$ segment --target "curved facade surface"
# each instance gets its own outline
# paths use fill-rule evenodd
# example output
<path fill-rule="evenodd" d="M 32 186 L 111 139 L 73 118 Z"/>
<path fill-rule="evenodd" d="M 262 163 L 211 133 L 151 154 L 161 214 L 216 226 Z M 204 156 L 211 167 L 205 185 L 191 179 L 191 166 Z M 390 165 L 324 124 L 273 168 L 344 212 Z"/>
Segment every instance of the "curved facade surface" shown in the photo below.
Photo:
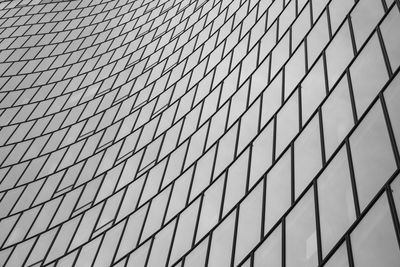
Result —
<path fill-rule="evenodd" d="M 278 266 L 400 266 L 400 180 L 399 176 L 400 120 L 400 2 L 395 0 L 20 0 L 0 2 L 0 266 Z"/>

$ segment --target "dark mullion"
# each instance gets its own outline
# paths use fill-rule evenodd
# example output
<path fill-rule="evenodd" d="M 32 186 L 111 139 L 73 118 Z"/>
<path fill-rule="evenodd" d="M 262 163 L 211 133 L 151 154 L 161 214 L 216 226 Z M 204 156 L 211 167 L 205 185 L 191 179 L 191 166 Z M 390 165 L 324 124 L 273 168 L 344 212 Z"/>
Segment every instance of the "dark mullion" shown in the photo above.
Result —
<path fill-rule="evenodd" d="M 321 150 L 322 166 L 325 166 L 326 164 L 326 158 L 325 143 L 324 136 L 323 121 L 322 110 L 321 105 L 318 109 L 319 129 L 320 127 L 320 136 Z"/>
<path fill-rule="evenodd" d="M 213 161 L 211 169 L 210 182 L 211 184 L 213 181 L 214 173 L 215 169 L 217 156 L 219 144 L 219 143 L 218 141 L 215 147 L 215 149 Z M 208 150 L 209 151 L 212 149 Z"/>
<path fill-rule="evenodd" d="M 298 116 L 299 124 L 299 133 L 303 127 L 302 114 L 302 93 L 301 95 L 302 90 L 301 90 L 302 88 L 300 84 L 297 88 L 298 97 L 298 101 L 299 117 Z"/>
<path fill-rule="evenodd" d="M 171 264 L 169 262 L 171 257 L 173 246 L 174 246 L 174 242 L 176 235 L 177 230 L 179 222 L 181 218 L 182 213 L 175 219 L 175 223 L 173 231 L 172 236 L 169 247 L 166 261 L 165 265 L 168 266 Z M 154 238 L 156 238 L 155 235 Z"/>
<path fill-rule="evenodd" d="M 232 249 L 231 256 L 231 262 L 230 266 L 235 266 L 235 257 L 236 247 L 238 231 L 239 217 L 240 209 L 240 205 L 238 205 L 237 208 L 236 213 L 235 210 L 232 212 L 235 212 L 235 219 L 233 235 Z"/>
<path fill-rule="evenodd" d="M 381 0 L 382 5 L 385 12 L 385 14 L 388 10 L 388 7 L 385 1 L 386 0 Z"/>
<path fill-rule="evenodd" d="M 197 219 L 195 223 L 195 227 L 193 235 L 193 238 L 191 244 L 191 248 L 195 247 L 196 243 L 196 239 L 199 225 L 200 221 L 202 208 L 204 199 L 204 195 L 203 193 L 200 197 L 200 201 L 197 214 Z"/>
<path fill-rule="evenodd" d="M 286 267 L 286 232 L 286 217 L 282 217 L 281 226 L 282 224 L 281 230 L 282 238 L 281 242 L 282 242 L 281 250 L 282 260 L 282 267 Z"/>
<path fill-rule="evenodd" d="M 144 267 L 145 266 L 148 266 L 149 258 L 150 260 L 150 255 L 152 251 L 152 249 L 154 242 L 155 237 L 153 237 L 147 242 L 150 242 L 149 248 L 148 249 L 146 258 L 145 263 Z M 145 244 L 144 242 L 143 245 Z"/>
<path fill-rule="evenodd" d="M 211 126 L 211 122 L 210 122 L 204 127 L 207 127 L 204 143 L 204 145 L 202 151 L 202 155 L 204 155 L 207 150 L 208 139 L 209 137 Z M 204 105 L 202 104 L 198 121 L 198 125 L 200 122 L 200 120 L 202 112 Z M 228 114 L 229 116 L 230 103 L 229 101 L 228 108 Z M 196 127 L 197 129 L 199 128 L 197 127 Z"/>
<path fill-rule="evenodd" d="M 290 150 L 291 166 L 291 202 L 292 206 L 293 206 L 296 200 L 295 193 L 295 173 L 294 169 L 295 165 L 294 166 L 295 162 L 294 151 L 295 147 L 293 141 L 290 145 L 289 150 Z"/>
<path fill-rule="evenodd" d="M 330 14 L 330 10 L 329 6 L 330 8 L 329 4 L 326 8 L 327 17 L 328 31 L 329 35 L 329 39 L 331 40 L 333 35 L 332 31 L 331 18 Z"/>
<path fill-rule="evenodd" d="M 258 116 L 259 116 L 257 128 L 257 134 L 259 135 L 262 129 L 262 116 L 263 116 L 262 112 L 263 108 L 263 104 L 264 94 L 260 94 L 259 103 L 260 101 L 259 108 L 259 112 Z"/>
<path fill-rule="evenodd" d="M 140 190 L 136 205 L 135 206 L 134 210 L 136 210 L 140 207 L 139 205 L 141 198 L 141 197 L 143 193 L 146 182 L 146 177 L 141 178 L 144 179 L 142 186 Z M 137 166 L 138 166 L 137 168 L 139 168 L 141 165 L 143 161 L 145 154 L 145 150 L 142 154 L 142 155 Z M 135 174 L 135 178 L 134 181 L 138 180 L 142 176 L 144 176 L 144 174 L 139 175 L 139 177 L 137 177 L 140 170 L 138 169 L 137 170 Z M 127 162 L 126 160 L 124 168 L 125 167 L 126 167 Z M 132 180 L 129 184 L 134 184 Z M 149 203 L 152 202 L 148 200 L 147 202 Z M 145 204 L 146 203 L 142 203 L 144 204 L 140 206 L 144 206 Z M 153 199 L 152 197 L 151 199 Z"/>
<path fill-rule="evenodd" d="M 187 143 L 186 149 L 185 152 L 182 163 L 182 166 L 180 170 L 180 174 L 184 173 L 186 161 L 188 156 L 190 147 L 191 147 L 191 143 L 194 142 L 193 138 L 193 135 L 191 135 L 188 140 L 183 143 Z M 180 132 L 182 133 L 184 127 L 184 123 L 183 122 Z M 195 170 L 197 165 L 197 161 L 194 162 L 196 162 L 193 173 L 195 173 Z M 184 117 L 185 122 L 187 118 L 188 117 Z M 188 166 L 192 166 L 192 163 L 191 165 Z M 179 143 L 179 138 L 178 141 Z"/>
<path fill-rule="evenodd" d="M 171 187 L 168 197 L 164 213 L 162 219 L 161 226 L 164 226 L 166 222 L 165 222 L 170 203 L 173 191 L 173 190 L 175 183 L 174 183 L 169 187 Z M 161 189 L 159 189 L 159 194 L 158 192 L 157 197 L 160 193 L 161 195 Z"/>
<path fill-rule="evenodd" d="M 266 211 L 265 213 L 266 207 L 266 200 L 267 182 L 267 177 L 264 173 L 262 183 L 263 183 L 262 188 L 263 192 L 262 193 L 262 203 L 261 218 L 261 222 L 260 237 L 260 241 L 262 240 L 266 233 L 264 232 L 265 230 L 265 225 Z"/>
<path fill-rule="evenodd" d="M 304 43 L 305 59 L 305 73 L 308 73 L 309 72 L 308 51 L 308 39 L 304 38 L 303 41 L 304 39 Z M 300 83 L 299 84 L 301 87 Z"/>
<path fill-rule="evenodd" d="M 278 155 L 276 155 L 276 148 L 277 132 L 277 114 L 276 112 L 273 116 L 273 139 L 272 144 L 272 162 L 274 163 Z"/>
<path fill-rule="evenodd" d="M 393 75 L 393 71 L 390 64 L 389 57 L 387 53 L 387 51 L 384 42 L 383 37 L 379 26 L 378 28 L 377 26 L 376 30 L 378 38 L 381 48 L 382 52 L 386 67 L 387 71 L 389 75 L 389 77 L 392 77 Z"/>
<path fill-rule="evenodd" d="M 350 31 L 350 35 L 352 44 L 353 52 L 354 55 L 357 55 L 357 51 L 356 42 L 355 40 L 354 31 L 352 23 L 351 15 L 350 12 L 347 16 L 348 20 L 348 26 Z"/>
<path fill-rule="evenodd" d="M 347 78 L 348 84 L 348 88 L 350 96 L 350 100 L 353 113 L 353 116 L 354 124 L 356 124 L 358 120 L 358 116 L 356 108 L 355 99 L 353 91 L 353 89 L 350 74 L 348 67 L 345 72 L 345 74 Z"/>
<path fill-rule="evenodd" d="M 218 218 L 218 222 L 221 222 L 223 218 L 223 214 L 225 199 L 226 192 L 227 182 L 229 171 L 228 169 L 224 175 L 224 173 L 220 175 L 226 176 L 224 178 L 223 190 L 221 198 L 220 210 Z M 222 179 L 221 177 L 220 179 Z"/>
<path fill-rule="evenodd" d="M 280 112 L 284 107 L 289 98 L 290 97 L 288 97 L 286 102 L 285 103 L 285 69 L 286 65 L 284 65 L 281 69 L 281 70 L 276 73 L 274 78 L 276 78 L 279 76 L 279 72 L 280 72 L 282 76 L 281 88 L 281 101 L 279 109 L 278 108 L 276 112 L 275 110 L 275 114 L 279 114 Z M 271 55 L 271 63 L 272 61 L 272 53 Z M 293 91 L 292 94 L 293 94 L 297 93 Z M 271 65 L 272 67 L 272 64 Z"/>
<path fill-rule="evenodd" d="M 359 218 L 361 213 L 359 203 L 357 190 L 355 178 L 354 169 L 352 159 L 351 150 L 350 146 L 349 139 L 347 139 L 346 138 L 345 143 L 347 154 L 349 167 L 351 184 L 352 188 L 354 204 L 355 207 L 356 217 Z"/>
<path fill-rule="evenodd" d="M 327 63 L 326 54 L 326 50 L 323 50 L 322 55 L 323 66 L 324 72 L 325 87 L 326 95 L 329 95 L 329 85 L 328 76 Z M 315 65 L 318 60 L 316 60 L 314 64 L 314 67 Z"/>
<path fill-rule="evenodd" d="M 139 247 L 137 246 L 142 245 L 146 242 L 141 241 L 142 235 L 145 227 L 149 212 L 150 211 L 152 202 L 151 201 L 148 205 L 145 216 L 142 223 L 141 227 L 135 247 Z M 149 239 L 153 240 L 154 238 L 154 234 L 147 239 L 149 240 Z"/>
<path fill-rule="evenodd" d="M 319 205 L 318 190 L 318 186 L 317 179 L 314 179 L 313 182 L 314 197 L 315 211 L 316 227 L 317 247 L 318 261 L 319 265 L 321 264 L 323 259 L 322 256 L 322 247 L 321 228 L 320 218 L 319 209 Z"/>
<path fill-rule="evenodd" d="M 163 160 L 166 160 L 165 166 L 163 172 L 160 182 L 160 184 L 158 188 L 158 192 L 162 191 L 162 186 L 164 182 L 164 177 L 165 179 L 167 169 L 170 163 L 170 156 Z M 161 142 L 160 149 L 158 153 L 156 158 L 156 162 L 157 162 L 159 158 L 159 153 L 160 155 L 162 147 L 165 137 L 165 135 L 164 134 Z M 174 183 L 173 181 L 171 191 L 172 193 Z"/>
<path fill-rule="evenodd" d="M 189 171 L 192 167 L 194 169 L 190 172 L 193 173 L 191 174 L 189 187 L 187 192 L 188 192 L 185 203 L 185 208 L 191 203 L 190 198 L 194 181 L 194 179 L 197 167 L 197 162 L 193 165 L 187 170 L 185 171 L 189 172 Z M 175 184 L 175 181 L 178 179 L 175 179 L 174 182 Z M 188 177 L 187 179 L 189 179 Z"/>
<path fill-rule="evenodd" d="M 395 159 L 397 167 L 398 168 L 400 168 L 400 159 L 399 152 L 395 136 L 391 122 L 385 99 L 383 93 L 384 92 L 380 92 L 379 97 L 381 103 L 386 124 L 388 131 L 389 136 Z"/>
<path fill-rule="evenodd" d="M 35 240 L 24 260 L 21 266 L 26 266 L 27 259 L 28 260 L 31 256 L 32 252 L 36 246 L 40 237 L 35 237 Z M 49 245 L 48 250 L 49 252 L 51 247 Z M 38 262 L 40 262 L 44 261 L 44 259 L 43 259 Z M 11 253 L 9 256 L 10 256 L 13 254 Z M 14 247 L 16 247 L 15 245 Z M 6 266 L 5 264 L 4 266 Z"/>
<path fill-rule="evenodd" d="M 241 120 L 244 118 L 242 117 L 241 116 L 237 122 L 236 138 L 234 148 L 234 160 L 236 161 L 243 152 L 244 154 L 245 148 L 244 150 L 240 151 L 238 151 L 239 137 L 240 139 Z M 225 167 L 228 169 L 229 169 L 229 167 Z M 232 126 L 235 127 L 235 124 Z M 218 143 L 220 141 L 219 139 Z M 246 147 L 247 147 L 246 145 L 245 149 Z"/>
<path fill-rule="evenodd" d="M 345 237 L 345 241 L 347 249 L 348 259 L 349 267 L 354 267 L 354 261 L 352 251 L 352 247 L 350 238 L 350 234 L 346 234 Z"/>
<path fill-rule="evenodd" d="M 79 228 L 80 228 L 82 222 L 85 215 L 86 214 L 82 214 L 82 215 L 79 220 L 77 224 L 77 227 L 75 228 L 73 233 L 72 234 L 71 239 L 66 249 L 66 251 L 70 252 L 70 250 L 72 243 L 75 238 L 76 234 L 77 233 Z M 122 233 L 123 233 L 125 228 L 127 224 L 127 222 L 123 228 Z M 121 239 L 118 243 L 117 248 L 118 248 L 121 241 Z M 114 257 L 115 259 L 115 254 Z"/>
<path fill-rule="evenodd" d="M 289 62 L 292 57 L 292 56 L 294 53 L 292 55 L 293 50 L 292 43 L 293 42 L 292 38 L 293 40 L 292 35 L 292 27 L 290 27 L 288 32 L 289 38 L 289 58 L 291 58 L 287 61 Z M 285 67 L 287 66 L 286 64 Z"/>
<path fill-rule="evenodd" d="M 250 103 L 250 96 L 252 81 L 254 79 L 248 78 L 242 85 L 242 86 L 246 86 L 247 83 L 248 85 L 246 104 L 246 111 L 242 113 L 240 117 L 243 118 L 254 102 L 254 107 L 259 98 L 257 97 L 253 103 Z M 238 80 L 240 80 L 240 73 L 243 67 L 244 67 L 242 63 L 241 62 L 241 67 L 239 71 L 239 75 Z M 238 86 L 237 88 L 239 88 Z M 250 38 L 249 39 L 250 41 Z"/>
<path fill-rule="evenodd" d="M 57 228 L 56 233 L 53 238 L 53 239 L 50 244 L 47 251 L 46 252 L 42 259 L 42 262 L 45 262 L 55 242 L 61 230 L 62 226 L 58 226 L 58 230 Z M 100 244 L 98 248 L 98 250 L 101 245 L 102 241 L 104 237 L 104 234 L 101 238 L 100 236 L 101 239 Z M 97 255 L 97 251 L 94 258 L 94 260 Z"/>
<path fill-rule="evenodd" d="M 246 191 L 244 192 L 248 193 L 249 191 L 250 185 L 250 181 L 251 169 L 252 157 L 253 143 L 251 143 L 248 149 L 249 150 L 248 161 L 247 169 L 246 176 L 247 174 L 246 181 Z"/>
<path fill-rule="evenodd" d="M 388 183 L 385 185 L 385 189 L 388 201 L 392 219 L 395 231 L 397 242 L 400 249 L 400 226 L 399 221 L 398 214 L 396 210 L 396 207 L 393 195 L 393 191 Z"/>
<path fill-rule="evenodd" d="M 205 266 L 208 266 L 208 263 L 210 255 L 212 241 L 213 235 L 213 231 L 210 231 L 210 233 L 208 237 L 208 241 L 206 254 L 205 261 Z M 205 242 L 204 240 L 203 242 Z M 189 265 L 188 267 L 190 267 Z"/>

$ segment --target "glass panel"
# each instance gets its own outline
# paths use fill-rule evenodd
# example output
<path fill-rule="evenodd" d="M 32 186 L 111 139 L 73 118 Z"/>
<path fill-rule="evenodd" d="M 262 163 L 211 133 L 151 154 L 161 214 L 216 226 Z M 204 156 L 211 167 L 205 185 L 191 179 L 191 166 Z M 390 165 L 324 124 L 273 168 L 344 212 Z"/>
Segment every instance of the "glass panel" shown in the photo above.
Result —
<path fill-rule="evenodd" d="M 400 31 L 394 30 L 400 23 L 400 14 L 398 8 L 394 7 L 382 23 L 380 27 L 389 59 L 392 69 L 392 70 L 396 70 L 400 63 Z"/>
<path fill-rule="evenodd" d="M 286 34 L 280 41 L 272 52 L 271 67 L 271 77 L 274 77 L 275 75 L 282 66 L 285 63 L 289 56 L 289 34 Z"/>
<path fill-rule="evenodd" d="M 353 29 L 354 34 L 357 48 L 359 49 L 380 19 L 384 14 L 382 3 L 380 0 L 362 0 L 364 1 L 359 1 L 351 14 Z"/>
<path fill-rule="evenodd" d="M 161 227 L 164 214 L 166 210 L 167 201 L 170 194 L 170 188 L 167 188 L 167 189 L 163 191 L 153 199 L 150 205 L 150 209 L 148 212 L 140 241 L 142 242 Z"/>
<path fill-rule="evenodd" d="M 153 267 L 162 266 L 166 266 L 167 264 L 167 259 L 171 244 L 171 241 L 173 237 L 176 220 L 174 220 L 166 226 L 159 232 L 157 234 L 153 240 L 153 244 L 151 248 L 150 255 L 148 260 L 148 264 L 145 266 Z"/>
<path fill-rule="evenodd" d="M 254 266 L 257 267 L 272 266 L 277 267 L 281 266 L 282 260 L 282 228 L 280 224 L 267 238 L 255 252 L 254 255 Z"/>
<path fill-rule="evenodd" d="M 305 50 L 304 45 L 301 45 L 292 56 L 288 63 L 286 64 L 285 69 L 285 93 L 284 95 L 286 100 L 288 97 L 292 92 L 298 84 L 301 79 L 304 75 L 306 70 L 305 63 Z"/>
<path fill-rule="evenodd" d="M 326 264 L 324 264 L 324 267 L 348 267 L 349 265 L 348 260 L 347 249 L 345 243 L 341 243 L 343 244 L 338 248 L 333 256 L 328 260 Z"/>
<path fill-rule="evenodd" d="M 387 80 L 388 76 L 386 68 L 377 35 L 375 34 L 361 52 L 350 68 L 351 78 L 358 117 L 361 116 L 372 101 L 372 100 L 378 93 Z"/>
<path fill-rule="evenodd" d="M 208 266 L 213 267 L 213 266 L 217 267 L 224 266 L 230 266 L 231 262 L 231 256 L 233 240 L 235 220 L 236 216 L 236 212 L 234 210 L 219 226 L 219 227 L 214 230 L 212 237 L 211 246 L 209 254 Z"/>
<path fill-rule="evenodd" d="M 298 94 L 293 94 L 289 100 L 285 104 L 280 111 L 277 116 L 276 129 L 276 148 L 275 155 L 279 156 L 280 154 L 298 132 L 299 130 L 299 118 L 298 114 L 299 110 L 298 103 Z"/>
<path fill-rule="evenodd" d="M 263 183 L 259 183 L 255 189 L 250 193 L 240 205 L 239 214 L 236 244 L 235 256 L 235 260 L 234 265 L 238 266 L 238 264 L 250 251 L 260 240 L 261 224 L 262 205 L 263 189 Z"/>
<path fill-rule="evenodd" d="M 122 235 L 121 241 L 119 245 L 116 257 L 117 260 L 124 256 L 136 247 L 137 245 L 140 232 L 147 211 L 148 205 L 143 206 L 136 212 L 129 217 L 126 224 L 125 229 Z"/>
<path fill-rule="evenodd" d="M 254 142 L 252 148 L 250 178 L 250 182 L 249 187 L 252 187 L 255 183 L 266 171 L 271 165 L 272 161 L 273 137 L 273 125 L 271 122 L 260 134 Z"/>
<path fill-rule="evenodd" d="M 345 68 L 353 57 L 353 52 L 352 45 L 348 23 L 346 21 L 342 26 L 337 34 L 330 44 L 326 51 L 327 66 L 328 74 L 328 80 L 329 88 L 332 88 L 336 81 L 343 72 Z"/>
<path fill-rule="evenodd" d="M 390 120 L 393 130 L 396 141 L 397 147 L 400 148 L 400 104 L 399 106 L 400 100 L 400 74 L 397 74 L 396 76 L 389 85 L 385 91 L 384 94 L 386 104 L 389 115 Z"/>
<path fill-rule="evenodd" d="M 340 143 L 348 133 L 354 124 L 353 116 L 350 99 L 350 93 L 349 93 L 347 76 L 343 76 L 343 77 L 336 87 L 333 90 L 329 97 L 326 101 L 322 106 L 322 115 L 324 135 L 324 139 L 326 158 L 328 159 L 332 154 Z"/>
<path fill-rule="evenodd" d="M 358 267 L 389 266 L 398 266 L 400 259 L 400 252 L 389 208 L 386 195 L 383 194 L 351 234 L 351 240 L 354 262 L 354 266 Z"/>
<path fill-rule="evenodd" d="M 186 256 L 185 261 L 185 267 L 204 267 L 205 265 L 206 256 L 207 252 L 208 244 L 208 238 L 206 238 Z"/>
<path fill-rule="evenodd" d="M 233 165 L 229 168 L 226 183 L 224 204 L 223 207 L 223 215 L 230 211 L 233 206 L 237 203 L 246 192 L 247 174 L 249 155 L 249 148 L 233 163 Z"/>
<path fill-rule="evenodd" d="M 263 93 L 262 96 L 262 105 L 261 124 L 262 126 L 266 124 L 270 119 L 272 116 L 281 105 L 282 97 L 282 72 L 280 72 L 276 77 L 269 85 Z"/>
<path fill-rule="evenodd" d="M 398 217 L 400 213 L 400 175 L 398 174 L 394 181 L 390 185 L 394 201 Z"/>
<path fill-rule="evenodd" d="M 325 256 L 353 222 L 356 218 L 350 176 L 347 154 L 344 145 L 317 180 L 318 190 L 319 211 L 321 232 L 322 250 L 323 256 Z"/>
<path fill-rule="evenodd" d="M 289 148 L 270 171 L 267 175 L 266 195 L 265 216 L 265 233 L 267 233 L 283 214 L 290 206 L 291 202 L 291 151 Z"/>
<path fill-rule="evenodd" d="M 306 127 L 302 132 L 300 136 L 296 140 L 294 146 L 294 169 L 295 177 L 294 175 L 295 185 L 295 199 L 299 196 L 311 181 L 322 166 L 320 132 L 318 116 L 314 116 L 312 120 Z"/>
<path fill-rule="evenodd" d="M 381 106 L 378 101 L 369 112 L 365 118 L 350 138 L 350 142 L 355 176 L 359 201 L 361 210 L 365 208 L 369 202 L 387 180 L 393 173 L 396 168 L 393 152 L 390 143 L 389 137 L 382 112 Z"/>
<path fill-rule="evenodd" d="M 142 245 L 130 254 L 128 262 L 127 267 L 144 266 L 146 265 L 146 262 L 149 251 L 151 240 L 149 240 L 144 244 Z"/>
<path fill-rule="evenodd" d="M 198 224 L 197 234 L 196 238 L 196 242 L 197 242 L 210 231 L 213 226 L 218 222 L 221 206 L 222 197 L 223 193 L 224 179 L 220 178 L 204 193 L 200 217 Z"/>
<path fill-rule="evenodd" d="M 312 65 L 312 64 L 320 53 L 324 46 L 328 43 L 329 39 L 328 23 L 327 16 L 327 12 L 324 12 L 320 19 L 317 21 L 313 28 L 310 32 L 307 38 L 307 46 L 308 58 L 309 66 Z M 348 1 L 350 0 L 345 0 Z"/>
<path fill-rule="evenodd" d="M 304 79 L 301 85 L 302 110 L 302 123 L 306 122 L 314 111 L 324 98 L 326 96 L 325 79 L 324 67 L 322 57 L 321 57 Z"/>
<path fill-rule="evenodd" d="M 288 215 L 286 219 L 286 266 L 289 267 L 293 266 L 298 267 L 304 266 L 305 267 L 317 266 L 318 262 L 317 255 L 317 246 L 315 220 L 315 212 L 313 190 L 311 188 L 296 205 L 292 211 Z"/>
<path fill-rule="evenodd" d="M 200 197 L 196 201 L 180 214 L 176 230 L 169 262 L 172 263 L 176 262 L 179 258 L 183 256 L 183 254 L 191 248 L 196 224 L 198 211 L 200 201 Z"/>
<path fill-rule="evenodd" d="M 340 24 L 348 13 L 351 8 L 354 4 L 354 0 L 334 0 L 333 2 L 332 0 L 329 6 L 330 17 L 331 23 L 332 33 L 335 33 Z"/>
<path fill-rule="evenodd" d="M 243 151 L 244 147 L 248 145 L 253 138 L 257 135 L 258 131 L 259 118 L 260 110 L 260 102 L 258 99 L 247 111 L 243 116 L 241 120 L 240 127 L 238 145 L 238 151 Z"/>

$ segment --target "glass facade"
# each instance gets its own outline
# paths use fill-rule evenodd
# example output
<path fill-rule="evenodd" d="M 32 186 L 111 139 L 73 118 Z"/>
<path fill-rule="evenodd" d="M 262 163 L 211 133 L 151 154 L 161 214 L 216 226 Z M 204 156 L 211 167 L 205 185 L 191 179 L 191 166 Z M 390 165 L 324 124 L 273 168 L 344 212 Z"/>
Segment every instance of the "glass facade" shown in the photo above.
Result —
<path fill-rule="evenodd" d="M 7 0 L 0 2 L 0 266 L 181 266 L 272 266 L 293 267 L 332 266 L 367 267 L 400 265 L 400 68 L 400 0 L 86 0 Z"/>

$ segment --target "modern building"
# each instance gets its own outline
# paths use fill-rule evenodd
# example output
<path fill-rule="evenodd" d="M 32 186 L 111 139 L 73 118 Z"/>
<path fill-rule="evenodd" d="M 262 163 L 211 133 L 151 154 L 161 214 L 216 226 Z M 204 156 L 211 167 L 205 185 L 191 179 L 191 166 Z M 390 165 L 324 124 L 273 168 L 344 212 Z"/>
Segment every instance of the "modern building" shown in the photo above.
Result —
<path fill-rule="evenodd" d="M 182 267 L 209 266 L 282 266 L 286 267 L 341 266 L 357 267 L 400 266 L 400 155 L 400 0 L 6 0 L 0 1 L 0 266 L 178 266 Z"/>

